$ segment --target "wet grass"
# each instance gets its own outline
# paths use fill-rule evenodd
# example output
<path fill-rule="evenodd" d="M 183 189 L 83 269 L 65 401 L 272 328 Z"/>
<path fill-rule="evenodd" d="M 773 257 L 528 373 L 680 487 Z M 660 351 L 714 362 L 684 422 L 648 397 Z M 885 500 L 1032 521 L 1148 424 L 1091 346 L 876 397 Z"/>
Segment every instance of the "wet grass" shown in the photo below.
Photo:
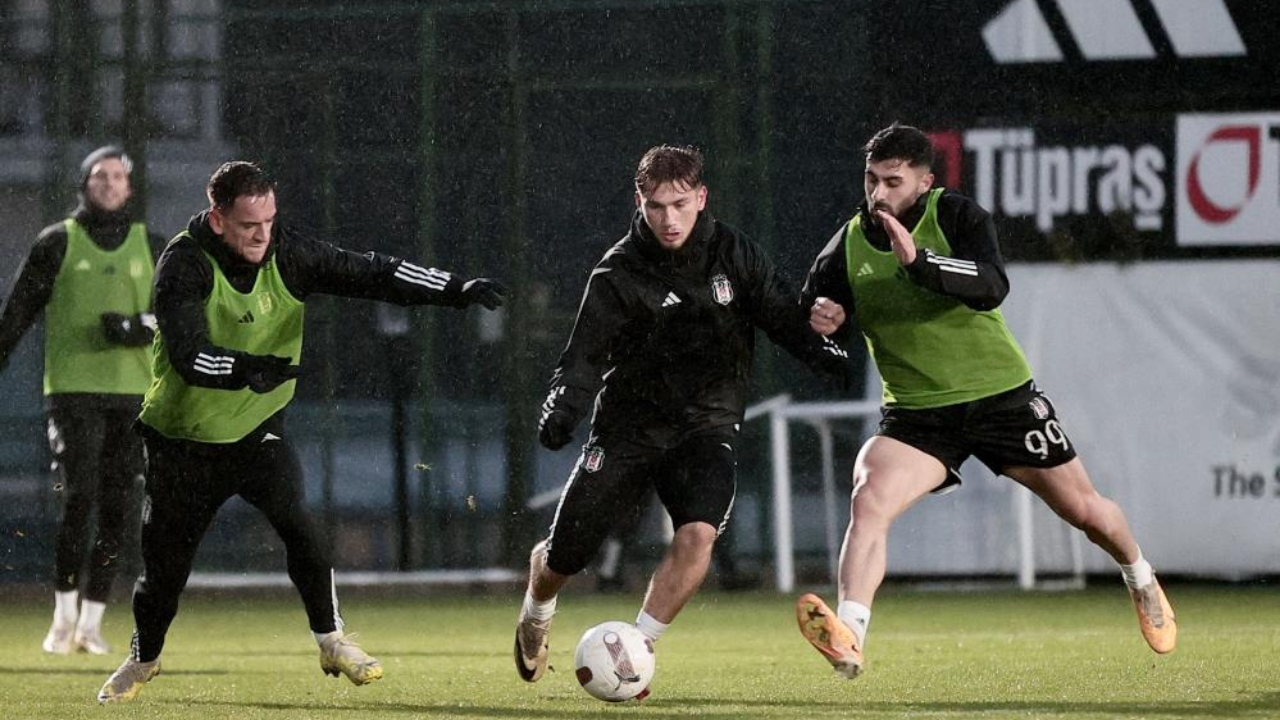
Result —
<path fill-rule="evenodd" d="M 193 596 L 186 598 L 163 657 L 163 673 L 129 706 L 98 707 L 95 691 L 123 657 L 132 622 L 123 605 L 109 609 L 105 634 L 122 651 L 110 657 L 51 657 L 38 648 L 52 610 L 43 603 L 0 598 L 0 637 L 7 651 L 0 665 L 0 695 L 5 719 L 104 718 L 591 718 L 626 715 L 653 719 L 698 718 L 1280 718 L 1280 588 L 1172 586 L 1168 589 L 1181 621 L 1178 652 L 1158 658 L 1141 641 L 1129 602 L 1119 584 L 1071 593 L 925 593 L 887 587 L 879 597 L 868 648 L 869 672 L 855 683 L 838 679 L 796 633 L 790 599 L 770 593 L 699 595 L 658 645 L 658 672 L 651 697 L 642 703 L 603 704 L 577 689 L 571 666 L 572 647 L 585 627 L 606 619 L 633 619 L 640 598 L 566 593 L 552 634 L 552 673 L 534 686 L 518 681 L 510 656 L 518 594 L 385 595 L 352 591 L 344 593 L 344 614 L 366 649 L 383 660 L 386 678 L 363 688 L 322 675 L 300 605 L 292 596 Z"/>

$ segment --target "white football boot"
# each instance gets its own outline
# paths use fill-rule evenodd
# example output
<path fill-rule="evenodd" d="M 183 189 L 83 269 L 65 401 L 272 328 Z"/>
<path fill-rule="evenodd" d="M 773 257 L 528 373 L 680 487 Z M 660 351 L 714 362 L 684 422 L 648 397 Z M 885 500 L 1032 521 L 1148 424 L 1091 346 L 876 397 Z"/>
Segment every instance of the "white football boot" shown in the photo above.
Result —
<path fill-rule="evenodd" d="M 103 704 L 129 702 L 136 697 L 144 685 L 160 673 L 160 664 L 158 659 L 148 662 L 135 661 L 130 655 L 108 679 L 99 692 L 97 698 L 99 703 Z"/>
<path fill-rule="evenodd" d="M 383 678 L 383 670 L 378 660 L 368 655 L 354 640 L 355 635 L 346 635 L 340 631 L 331 634 L 322 641 L 320 648 L 320 663 L 322 670 L 327 674 L 337 678 L 340 674 L 345 675 L 354 685 L 364 685 Z"/>
<path fill-rule="evenodd" d="M 74 623 L 68 624 L 55 620 L 42 643 L 43 652 L 61 655 L 69 655 L 77 648 L 74 642 L 75 628 Z"/>

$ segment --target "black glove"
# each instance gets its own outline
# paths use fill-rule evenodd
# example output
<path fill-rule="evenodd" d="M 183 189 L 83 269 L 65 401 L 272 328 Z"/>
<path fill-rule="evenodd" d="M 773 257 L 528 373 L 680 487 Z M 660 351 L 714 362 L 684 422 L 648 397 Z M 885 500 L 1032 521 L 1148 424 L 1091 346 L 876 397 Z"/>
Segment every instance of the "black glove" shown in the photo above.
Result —
<path fill-rule="evenodd" d="M 505 298 L 509 291 L 507 287 L 498 280 L 487 278 L 477 278 L 466 282 L 461 291 L 462 306 L 480 304 L 489 310 L 493 310 L 503 305 Z"/>
<path fill-rule="evenodd" d="M 543 413 L 539 423 L 539 442 L 549 450 L 557 450 L 568 444 L 573 439 L 573 433 L 576 422 L 568 413 L 558 410 Z"/>
<path fill-rule="evenodd" d="M 262 394 L 270 392 L 285 382 L 295 379 L 298 375 L 298 367 L 291 364 L 292 359 L 288 357 L 270 356 L 246 355 L 238 359 L 236 363 L 243 376 L 248 387 L 254 392 Z"/>
<path fill-rule="evenodd" d="M 152 316 L 132 315 L 110 312 L 101 314 L 101 321 L 103 332 L 109 343 L 120 345 L 134 347 L 144 346 L 151 342 L 154 335 L 154 323 L 145 321 Z"/>

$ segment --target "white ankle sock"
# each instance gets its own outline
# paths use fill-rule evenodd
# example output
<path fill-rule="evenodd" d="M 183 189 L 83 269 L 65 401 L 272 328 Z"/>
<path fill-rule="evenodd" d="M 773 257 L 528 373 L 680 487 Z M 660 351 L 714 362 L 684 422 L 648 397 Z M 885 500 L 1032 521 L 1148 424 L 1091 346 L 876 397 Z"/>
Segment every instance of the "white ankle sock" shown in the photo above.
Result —
<path fill-rule="evenodd" d="M 671 623 L 662 623 L 646 612 L 641 610 L 636 619 L 635 624 L 637 628 L 643 634 L 655 643 L 669 627 Z"/>
<path fill-rule="evenodd" d="M 65 592 L 55 591 L 55 609 L 54 620 L 56 624 L 67 626 L 74 626 L 77 622 L 79 609 L 78 604 L 78 592 L 74 590 Z"/>
<path fill-rule="evenodd" d="M 1130 589 L 1136 590 L 1150 584 L 1154 579 L 1153 571 L 1150 565 L 1142 555 L 1139 548 L 1139 557 L 1133 564 L 1118 564 L 1125 582 Z"/>
<path fill-rule="evenodd" d="M 78 630 L 99 630 L 104 613 L 106 605 L 102 602 L 88 600 L 84 600 L 81 604 L 79 617 L 77 623 Z"/>
<path fill-rule="evenodd" d="M 865 648 L 866 637 L 871 615 L 871 608 L 853 601 L 846 600 L 839 602 L 837 609 L 837 615 L 854 633 L 858 641 L 859 648 Z"/>
<path fill-rule="evenodd" d="M 336 637 L 340 638 L 344 636 L 343 630 L 336 630 L 328 633 L 322 633 L 312 632 L 313 636 L 316 641 L 318 646 L 322 646 L 324 642 L 332 637 Z"/>
<path fill-rule="evenodd" d="M 529 590 L 526 590 L 526 594 L 524 599 L 522 614 L 535 620 L 544 621 L 549 619 L 554 616 L 556 610 L 557 600 L 557 596 L 545 601 L 539 601 L 534 598 Z"/>

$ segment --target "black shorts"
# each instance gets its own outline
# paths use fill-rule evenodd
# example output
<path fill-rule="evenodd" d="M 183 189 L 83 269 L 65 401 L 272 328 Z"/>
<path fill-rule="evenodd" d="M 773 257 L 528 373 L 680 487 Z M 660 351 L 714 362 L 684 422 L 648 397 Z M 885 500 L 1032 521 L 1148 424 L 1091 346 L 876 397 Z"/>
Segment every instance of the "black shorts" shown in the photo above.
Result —
<path fill-rule="evenodd" d="M 584 447 L 561 496 L 548 538 L 547 566 L 562 575 L 574 575 L 588 565 L 609 533 L 622 523 L 624 518 L 655 489 L 676 528 L 694 521 L 713 525 L 721 534 L 727 525 L 735 496 L 736 445 L 737 432 L 732 426 L 689 437 L 669 449 L 643 446 L 613 437 L 592 436 Z"/>
<path fill-rule="evenodd" d="M 961 484 L 960 467 L 969 456 L 976 457 L 998 475 L 1009 467 L 1025 466 L 1045 468 L 1058 466 L 1077 457 L 1074 448 L 1058 420 L 1052 403 L 1035 385 L 1032 380 L 1016 388 L 984 399 L 938 408 L 923 409 L 883 408 L 877 435 L 893 438 L 939 459 L 948 469 L 948 479 L 933 492 L 945 492 Z"/>

